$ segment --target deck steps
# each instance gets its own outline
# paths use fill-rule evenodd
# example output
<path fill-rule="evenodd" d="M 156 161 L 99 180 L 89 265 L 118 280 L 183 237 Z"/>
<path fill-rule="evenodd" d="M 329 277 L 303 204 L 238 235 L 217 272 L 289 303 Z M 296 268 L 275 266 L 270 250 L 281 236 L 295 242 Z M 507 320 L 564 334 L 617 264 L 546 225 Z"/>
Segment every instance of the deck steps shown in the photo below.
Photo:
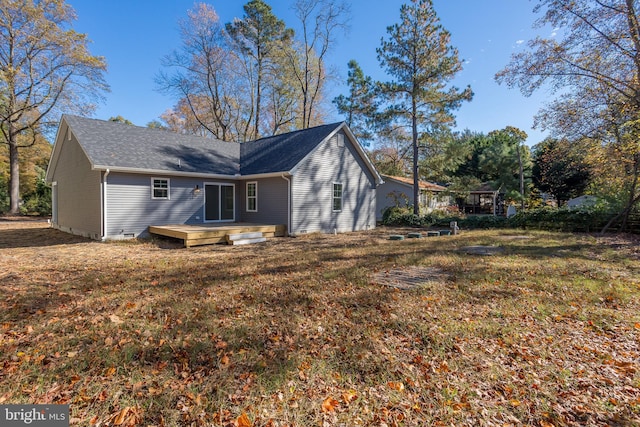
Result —
<path fill-rule="evenodd" d="M 265 242 L 267 237 L 264 237 L 262 232 L 246 232 L 242 233 L 227 234 L 226 239 L 227 243 L 231 245 L 241 245 Z"/>

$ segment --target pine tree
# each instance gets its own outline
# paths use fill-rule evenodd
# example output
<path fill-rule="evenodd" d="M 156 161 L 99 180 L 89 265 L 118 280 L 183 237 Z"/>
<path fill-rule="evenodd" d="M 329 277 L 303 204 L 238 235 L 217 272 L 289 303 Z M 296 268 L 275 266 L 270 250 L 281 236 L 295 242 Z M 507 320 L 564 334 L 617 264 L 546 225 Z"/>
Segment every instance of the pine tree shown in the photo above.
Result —
<path fill-rule="evenodd" d="M 245 16 L 243 20 L 236 20 L 232 23 L 226 24 L 226 30 L 239 47 L 243 54 L 247 55 L 251 60 L 249 68 L 250 77 L 255 77 L 255 86 L 253 90 L 253 128 L 251 135 L 255 140 L 261 136 L 263 93 L 268 85 L 265 81 L 270 74 L 272 76 L 278 72 L 274 58 L 278 49 L 282 49 L 283 45 L 290 43 L 293 36 L 293 30 L 286 28 L 285 23 L 274 15 L 270 6 L 262 0 L 251 0 L 244 6 Z"/>
<path fill-rule="evenodd" d="M 462 102 L 473 98 L 470 86 L 463 90 L 448 85 L 451 80 L 461 69 L 461 62 L 456 49 L 450 45 L 450 34 L 440 24 L 431 0 L 413 0 L 408 4 L 402 5 L 400 12 L 400 22 L 387 28 L 389 39 L 383 40 L 377 51 L 380 64 L 394 80 L 381 84 L 382 94 L 387 104 L 387 113 L 393 120 L 410 127 L 413 147 L 414 213 L 419 215 L 419 142 L 425 140 L 428 144 L 429 134 L 454 123 L 452 111 L 458 108 Z"/>
<path fill-rule="evenodd" d="M 339 113 L 345 116 L 345 120 L 354 134 L 363 145 L 368 146 L 368 142 L 373 136 L 372 127 L 376 117 L 377 109 L 375 97 L 375 84 L 371 77 L 365 75 L 358 63 L 354 60 L 350 60 L 348 64 L 348 77 L 347 82 L 349 89 L 349 95 L 340 95 L 333 100 Z"/>

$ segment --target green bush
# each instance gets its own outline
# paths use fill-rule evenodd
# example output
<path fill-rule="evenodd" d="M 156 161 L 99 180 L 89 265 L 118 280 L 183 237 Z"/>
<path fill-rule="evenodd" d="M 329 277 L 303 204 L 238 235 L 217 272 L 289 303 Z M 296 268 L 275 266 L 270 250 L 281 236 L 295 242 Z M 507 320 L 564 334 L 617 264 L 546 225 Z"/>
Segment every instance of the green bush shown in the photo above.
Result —
<path fill-rule="evenodd" d="M 485 215 L 476 215 L 472 216 L 468 216 L 457 223 L 460 228 L 475 229 L 487 229 L 504 228 L 509 227 L 509 222 L 506 218 L 501 216 Z"/>
<path fill-rule="evenodd" d="M 598 204 L 594 206 L 577 208 L 558 208 L 544 207 L 518 213 L 508 220 L 509 225 L 514 227 L 573 232 L 588 232 L 600 230 L 611 219 L 614 214 L 607 204 Z"/>
<path fill-rule="evenodd" d="M 396 206 L 392 206 L 387 208 L 383 211 L 382 220 L 382 224 L 391 226 L 394 225 L 401 225 L 399 219 L 410 212 L 408 208 L 404 208 Z"/>
<path fill-rule="evenodd" d="M 46 216 L 51 215 L 52 208 L 51 201 L 51 187 L 42 179 L 37 182 L 35 191 L 25 195 L 22 203 L 20 209 L 21 214 L 26 215 L 31 215 Z"/>
<path fill-rule="evenodd" d="M 601 230 L 614 214 L 608 204 L 599 204 L 594 206 L 570 209 L 565 207 L 560 209 L 548 207 L 543 207 L 526 211 L 521 211 L 511 218 L 489 215 L 452 215 L 447 212 L 437 211 L 421 216 L 414 215 L 410 209 L 397 207 L 388 208 L 383 214 L 383 224 L 388 226 L 433 227 L 449 228 L 451 221 L 456 221 L 461 229 L 522 228 L 574 232 L 589 232 Z"/>

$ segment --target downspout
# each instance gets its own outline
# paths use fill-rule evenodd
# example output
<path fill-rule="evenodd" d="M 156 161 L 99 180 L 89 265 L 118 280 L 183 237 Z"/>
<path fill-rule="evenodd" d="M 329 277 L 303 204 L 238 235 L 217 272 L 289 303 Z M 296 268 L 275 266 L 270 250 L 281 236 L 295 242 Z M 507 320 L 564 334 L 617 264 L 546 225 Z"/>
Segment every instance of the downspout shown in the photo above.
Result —
<path fill-rule="evenodd" d="M 101 240 L 104 241 L 107 239 L 107 182 L 107 178 L 111 170 L 107 168 L 103 176 L 102 189 L 102 194 L 103 198 L 102 203 L 102 208 L 103 210 L 102 217 L 103 222 L 102 227 L 102 233 Z"/>
<path fill-rule="evenodd" d="M 290 178 L 286 177 L 284 173 L 280 176 L 285 180 L 286 180 L 288 185 L 287 188 L 287 235 L 291 235 L 291 183 Z"/>

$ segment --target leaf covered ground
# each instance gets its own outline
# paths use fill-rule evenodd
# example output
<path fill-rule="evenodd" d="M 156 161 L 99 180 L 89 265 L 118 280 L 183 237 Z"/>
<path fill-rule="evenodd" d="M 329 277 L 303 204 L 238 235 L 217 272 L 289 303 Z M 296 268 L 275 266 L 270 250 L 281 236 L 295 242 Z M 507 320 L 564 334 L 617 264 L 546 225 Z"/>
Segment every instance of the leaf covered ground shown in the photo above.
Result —
<path fill-rule="evenodd" d="M 269 239 L 265 244 L 237 247 L 216 245 L 185 249 L 172 241 L 101 243 L 75 237 L 48 228 L 46 223 L 3 221 L 0 225 L 0 403 L 69 403 L 73 425 L 92 426 L 465 426 L 640 426 L 640 249 L 636 236 L 595 236 L 523 231 L 464 231 L 461 235 L 393 241 L 387 236 L 408 230 L 377 229 L 371 232 Z M 403 286 L 388 286 L 384 277 L 413 278 Z M 478 254 L 464 248 L 494 246 L 496 250 Z"/>

